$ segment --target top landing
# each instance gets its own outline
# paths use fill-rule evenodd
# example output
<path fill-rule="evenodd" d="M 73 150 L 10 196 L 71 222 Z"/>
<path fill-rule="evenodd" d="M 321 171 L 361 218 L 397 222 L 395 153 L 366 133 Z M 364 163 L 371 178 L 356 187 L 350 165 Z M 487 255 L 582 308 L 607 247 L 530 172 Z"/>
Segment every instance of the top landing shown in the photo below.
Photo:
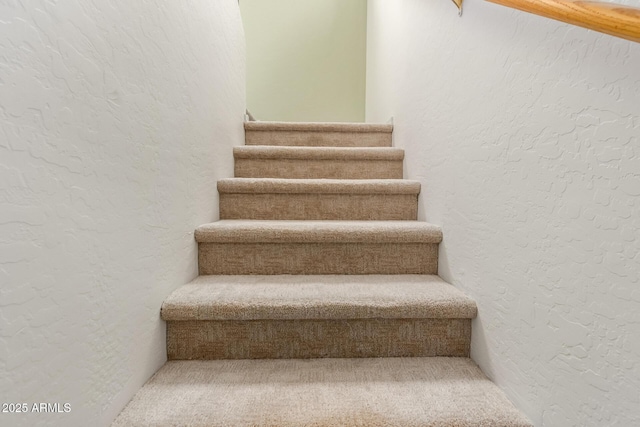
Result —
<path fill-rule="evenodd" d="M 246 145 L 306 146 L 371 147 L 392 147 L 392 124 L 344 123 L 298 122 L 268 122 L 252 121 L 245 124 Z"/>

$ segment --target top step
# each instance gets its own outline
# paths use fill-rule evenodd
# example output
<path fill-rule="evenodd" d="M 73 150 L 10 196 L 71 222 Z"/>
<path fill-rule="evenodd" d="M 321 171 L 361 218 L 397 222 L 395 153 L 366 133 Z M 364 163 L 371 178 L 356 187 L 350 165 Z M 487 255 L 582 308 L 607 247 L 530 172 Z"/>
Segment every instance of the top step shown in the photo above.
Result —
<path fill-rule="evenodd" d="M 315 123 L 293 122 L 245 122 L 245 145 L 254 145 L 295 146 L 313 146 L 317 147 L 324 146 L 349 147 L 392 147 L 393 124 L 341 123 Z"/>

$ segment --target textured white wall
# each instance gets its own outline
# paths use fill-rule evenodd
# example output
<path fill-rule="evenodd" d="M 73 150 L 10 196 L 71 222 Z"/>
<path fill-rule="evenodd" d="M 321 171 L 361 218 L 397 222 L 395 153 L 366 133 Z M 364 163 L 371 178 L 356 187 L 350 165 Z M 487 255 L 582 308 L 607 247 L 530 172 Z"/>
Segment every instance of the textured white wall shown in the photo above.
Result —
<path fill-rule="evenodd" d="M 631 6 L 636 8 L 640 8 L 640 0 L 601 0 L 611 3 L 623 5 L 627 6 Z"/>
<path fill-rule="evenodd" d="M 363 122 L 365 114 L 366 25 L 366 0 L 244 0 L 240 1 L 247 42 L 247 107 L 258 120 L 303 121 L 346 121 Z"/>
<path fill-rule="evenodd" d="M 472 356 L 537 426 L 640 426 L 640 95 L 640 45 L 477 0 L 467 0 L 463 17 L 458 19 L 454 5 L 444 0 L 369 0 L 368 45 L 367 120 L 383 122 L 395 116 L 394 142 L 407 150 L 406 177 L 422 181 L 421 218 L 444 226 L 444 240 L 440 250 L 440 274 L 476 299 L 480 315 L 473 325 Z"/>
<path fill-rule="evenodd" d="M 232 175 L 232 146 L 242 144 L 245 79 L 244 39 L 237 0 L 152 1 L 104 0 L 26 1 L 2 0 L 0 10 L 0 403 L 70 402 L 71 414 L 0 415 L 0 426 L 106 426 L 166 358 L 164 325 L 159 316 L 160 304 L 171 291 L 197 275 L 196 245 L 193 236 L 194 227 L 217 218 L 216 179 Z"/>

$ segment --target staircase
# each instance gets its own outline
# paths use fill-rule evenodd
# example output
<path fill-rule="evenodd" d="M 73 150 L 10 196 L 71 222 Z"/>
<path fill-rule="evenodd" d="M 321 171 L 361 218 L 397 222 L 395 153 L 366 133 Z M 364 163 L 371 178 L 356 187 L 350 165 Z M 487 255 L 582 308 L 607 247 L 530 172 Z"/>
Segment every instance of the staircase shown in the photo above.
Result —
<path fill-rule="evenodd" d="M 194 234 L 199 245 L 199 277 L 175 291 L 163 304 L 161 315 L 167 323 L 167 362 L 135 396 L 112 425 L 116 426 L 531 426 L 469 358 L 472 320 L 476 315 L 475 302 L 437 276 L 438 246 L 443 237 L 439 226 L 417 221 L 419 182 L 403 180 L 403 150 L 392 148 L 392 125 L 249 122 L 245 124 L 246 146 L 234 148 L 235 177 L 218 181 L 221 221 L 200 226 Z"/>

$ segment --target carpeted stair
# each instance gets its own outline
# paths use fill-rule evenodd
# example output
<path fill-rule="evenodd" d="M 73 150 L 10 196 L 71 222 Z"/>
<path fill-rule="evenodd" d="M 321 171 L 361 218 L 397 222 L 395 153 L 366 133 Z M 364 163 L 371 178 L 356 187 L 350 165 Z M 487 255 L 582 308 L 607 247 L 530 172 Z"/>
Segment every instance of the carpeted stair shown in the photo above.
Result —
<path fill-rule="evenodd" d="M 387 275 L 271 276 L 240 276 L 202 276 L 173 293 L 163 304 L 162 317 L 168 322 L 167 343 L 169 359 L 211 359 L 353 357 L 457 356 L 468 356 L 472 321 L 476 314 L 475 303 L 459 291 L 434 275 Z"/>
<path fill-rule="evenodd" d="M 393 126 L 388 124 L 338 123 L 301 123 L 279 122 L 245 122 L 245 145 L 283 146 L 370 147 L 391 147 Z"/>
<path fill-rule="evenodd" d="M 418 195 L 420 191 L 420 182 L 414 181 L 391 179 L 378 179 L 358 180 L 244 178 L 223 179 L 217 183 L 220 197 L 220 219 L 299 220 L 416 220 Z"/>
<path fill-rule="evenodd" d="M 416 220 L 420 183 L 402 179 L 404 151 L 391 147 L 391 125 L 251 122 L 245 124 L 247 146 L 234 149 L 236 177 L 219 181 L 220 221 L 200 226 L 194 234 L 199 246 L 199 277 L 176 290 L 164 303 L 160 314 L 167 323 L 167 350 L 169 362 L 140 390 L 112 425 L 116 426 L 531 426 L 469 358 L 472 320 L 476 315 L 475 302 L 437 276 L 438 246 L 443 237 L 440 227 Z"/>
<path fill-rule="evenodd" d="M 403 175 L 403 164 L 404 154 L 403 150 L 383 147 L 379 148 L 353 147 L 309 147 L 259 146 L 247 146 L 243 147 L 235 147 L 233 151 L 235 162 L 234 172 L 236 177 L 249 178 L 324 179 L 401 179 Z"/>
<path fill-rule="evenodd" d="M 439 228 L 427 223 L 414 221 L 305 221 L 222 220 L 201 226 L 194 232 L 199 245 L 199 271 L 201 275 L 218 274 L 417 274 L 437 274 L 437 245 L 443 239 Z"/>

